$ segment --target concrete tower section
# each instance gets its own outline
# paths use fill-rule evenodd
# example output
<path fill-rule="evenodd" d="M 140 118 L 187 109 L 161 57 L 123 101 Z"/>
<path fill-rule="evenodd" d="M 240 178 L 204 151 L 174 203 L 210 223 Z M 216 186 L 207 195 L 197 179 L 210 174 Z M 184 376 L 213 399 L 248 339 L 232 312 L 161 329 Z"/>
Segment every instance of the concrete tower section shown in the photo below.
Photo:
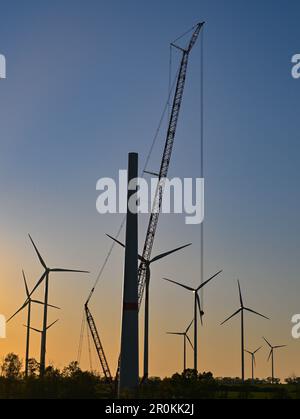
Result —
<path fill-rule="evenodd" d="M 120 378 L 119 387 L 120 394 L 124 390 L 133 390 L 138 388 L 139 382 L 139 333 L 138 314 L 139 310 L 138 303 L 138 220 L 136 196 L 137 191 L 138 165 L 138 154 L 130 152 L 128 164 L 128 197 L 126 231 L 125 265 L 124 270 L 123 301 L 122 327 L 121 338 Z"/>

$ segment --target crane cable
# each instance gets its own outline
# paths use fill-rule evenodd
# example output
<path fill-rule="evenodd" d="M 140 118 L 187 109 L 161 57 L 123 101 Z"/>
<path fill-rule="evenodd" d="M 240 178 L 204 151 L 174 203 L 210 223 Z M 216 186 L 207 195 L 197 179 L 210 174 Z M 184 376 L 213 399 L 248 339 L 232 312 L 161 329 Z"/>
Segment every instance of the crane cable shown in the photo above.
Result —
<path fill-rule="evenodd" d="M 200 126 L 200 148 L 201 158 L 200 162 L 201 178 L 204 179 L 204 119 L 204 29 L 203 27 L 202 32 L 200 47 Z M 200 254 L 201 252 L 200 259 L 200 268 L 201 282 L 203 285 L 204 279 L 205 266 L 204 261 L 204 220 L 200 227 L 200 248 L 201 246 Z M 202 287 L 202 305 L 204 310 L 204 290 Z"/>
<path fill-rule="evenodd" d="M 81 360 L 82 353 L 83 341 L 84 334 L 86 322 L 86 318 L 85 313 L 84 311 L 83 314 L 81 326 L 80 338 L 78 350 L 77 359 L 77 363 L 80 364 Z"/>
<path fill-rule="evenodd" d="M 173 47 L 172 42 L 170 45 L 169 68 L 169 76 L 168 95 L 167 100 L 165 105 L 157 128 L 149 151 L 145 163 L 144 168 L 142 172 L 142 177 L 144 177 L 146 171 L 159 135 L 167 112 L 168 110 L 168 115 L 170 118 L 171 108 L 171 100 L 172 94 L 175 88 L 180 69 L 179 66 L 173 81 L 172 83 L 172 71 L 173 61 L 172 57 Z M 107 256 L 106 256 L 98 274 L 94 285 L 91 291 L 87 300 L 86 305 L 88 305 L 95 291 L 97 286 L 101 279 L 105 269 L 109 261 L 117 242 L 113 242 L 110 247 Z M 85 310 L 83 314 L 80 337 L 77 361 L 80 363 L 81 359 L 85 324 L 86 320 L 85 317 Z M 118 239 L 125 225 L 126 221 L 126 217 L 124 217 L 119 228 L 115 237 Z M 191 28 L 191 29 L 184 33 L 179 37 L 175 39 L 173 43 L 175 43 L 180 40 L 191 32 L 195 29 L 196 25 Z M 201 278 L 202 282 L 204 278 L 203 272 L 204 268 L 203 261 L 203 246 L 201 242 L 201 257 L 202 256 Z M 203 131 L 201 137 L 201 155 L 203 151 Z M 203 115 L 201 118 L 202 131 L 203 129 Z M 203 240 L 203 228 L 202 226 L 201 240 Z M 203 92 L 203 89 L 200 90 Z M 203 164 L 202 167 L 203 170 Z"/>
<path fill-rule="evenodd" d="M 143 177 L 148 167 L 149 162 L 151 158 L 154 148 L 157 142 L 158 138 L 166 113 L 169 108 L 170 104 L 170 99 L 174 90 L 177 79 L 179 72 L 179 68 L 172 84 L 170 82 L 170 87 L 167 101 L 164 108 L 157 128 L 150 148 L 149 152 L 147 156 L 143 170 L 141 175 Z M 94 285 L 87 301 L 88 304 L 101 278 L 112 253 L 117 243 L 113 242 L 110 248 L 97 277 Z M 115 237 L 118 239 L 124 227 L 126 220 L 125 216 L 119 228 Z M 172 65 L 171 59 L 169 64 Z"/>
<path fill-rule="evenodd" d="M 172 68 L 173 64 L 172 55 L 173 47 L 171 42 L 170 47 L 169 72 L 169 78 L 168 97 L 164 108 L 157 128 L 148 154 L 146 160 L 142 174 L 142 178 L 147 169 L 148 165 L 159 135 L 168 108 L 170 114 L 171 100 L 172 94 L 175 88 L 177 80 L 179 73 L 179 67 L 174 78 L 173 82 L 171 81 L 172 75 Z M 101 278 L 106 266 L 115 247 L 116 243 L 114 241 L 110 248 L 101 268 L 97 277 L 93 288 L 86 303 L 90 303 L 89 302 Z M 191 29 L 184 33 L 179 37 L 175 39 L 174 43 L 178 41 L 190 33 L 195 29 L 197 25 L 194 25 Z M 122 222 L 119 228 L 115 237 L 118 239 L 124 227 L 126 220 L 126 216 Z"/>

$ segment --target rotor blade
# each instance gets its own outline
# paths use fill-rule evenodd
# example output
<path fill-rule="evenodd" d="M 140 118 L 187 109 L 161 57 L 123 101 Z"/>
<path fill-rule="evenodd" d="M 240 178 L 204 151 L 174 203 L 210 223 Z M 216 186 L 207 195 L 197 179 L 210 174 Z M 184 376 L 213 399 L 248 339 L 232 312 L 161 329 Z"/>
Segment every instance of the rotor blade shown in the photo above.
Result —
<path fill-rule="evenodd" d="M 174 335 L 181 336 L 185 334 L 182 333 L 168 332 L 165 334 L 170 335 Z"/>
<path fill-rule="evenodd" d="M 253 356 L 254 366 L 256 366 L 256 358 L 254 353 Z"/>
<path fill-rule="evenodd" d="M 280 346 L 276 346 L 272 349 L 276 349 L 285 348 L 288 346 L 286 345 L 282 345 Z"/>
<path fill-rule="evenodd" d="M 191 327 L 194 322 L 194 318 L 186 330 L 186 335 L 188 333 Z"/>
<path fill-rule="evenodd" d="M 36 252 L 40 262 L 45 269 L 47 269 L 46 263 L 44 261 L 32 238 L 29 233 L 29 237 L 32 244 Z"/>
<path fill-rule="evenodd" d="M 272 348 L 272 346 L 267 340 L 264 336 L 263 338 L 266 343 L 267 343 L 270 348 Z"/>
<path fill-rule="evenodd" d="M 25 286 L 26 294 L 29 300 L 30 296 L 30 295 L 27 283 L 25 273 L 23 269 L 22 273 Z"/>
<path fill-rule="evenodd" d="M 56 321 L 55 321 L 47 327 L 47 331 L 49 329 L 56 324 L 59 320 L 58 318 Z"/>
<path fill-rule="evenodd" d="M 106 236 L 118 244 L 125 249 L 126 248 L 125 244 L 124 244 L 115 238 L 111 236 L 108 234 L 106 234 Z M 138 255 L 138 259 L 143 262 L 145 262 L 145 260 L 142 256 Z"/>
<path fill-rule="evenodd" d="M 74 273 L 81 273 L 90 274 L 90 272 L 89 271 L 75 270 L 66 269 L 60 268 L 53 268 L 55 269 L 51 269 L 50 272 L 57 272 Z"/>
<path fill-rule="evenodd" d="M 31 327 L 24 325 L 22 325 L 26 328 L 32 330 L 39 333 L 43 333 L 41 330 Z"/>
<path fill-rule="evenodd" d="M 30 294 L 31 297 L 32 295 L 35 291 L 40 285 L 43 282 L 47 275 L 47 271 L 45 271 L 38 282 L 37 283 L 35 287 L 33 289 Z"/>
<path fill-rule="evenodd" d="M 270 320 L 269 318 L 253 310 L 248 308 L 244 308 L 245 310 L 261 317 L 265 319 Z"/>
<path fill-rule="evenodd" d="M 194 350 L 194 347 L 188 335 L 185 335 L 185 336 L 193 350 Z"/>
<path fill-rule="evenodd" d="M 28 305 L 28 301 L 24 303 L 22 307 L 13 314 L 7 321 L 7 323 L 8 323 L 24 309 Z"/>
<path fill-rule="evenodd" d="M 245 350 L 245 352 L 251 355 L 252 357 L 253 355 L 253 353 L 247 350 Z"/>
<path fill-rule="evenodd" d="M 222 323 L 220 324 L 223 325 L 237 315 L 242 311 L 242 308 L 241 308 L 238 310 L 228 318 Z"/>
<path fill-rule="evenodd" d="M 273 353 L 273 347 L 271 350 L 267 361 L 269 361 Z"/>
<path fill-rule="evenodd" d="M 196 298 L 195 296 L 197 302 L 198 310 L 199 308 L 200 318 L 201 324 L 203 327 L 203 312 L 201 308 L 201 303 L 200 298 L 198 294 L 198 293 L 195 294 Z"/>
<path fill-rule="evenodd" d="M 36 300 L 31 300 L 33 304 L 34 303 L 36 304 L 43 305 L 44 307 L 45 303 L 44 302 Z M 48 307 L 53 308 L 60 310 L 61 308 L 58 307 L 50 304 L 47 304 Z"/>
<path fill-rule="evenodd" d="M 155 262 L 168 256 L 174 253 L 184 249 L 192 245 L 191 243 L 186 245 L 185 245 L 175 249 L 161 254 L 153 258 L 150 262 L 151 263 Z"/>
<path fill-rule="evenodd" d="M 208 284 L 208 283 L 223 272 L 223 270 L 221 270 L 218 272 L 210 278 L 201 284 L 197 289 L 197 291 L 198 291 Z"/>
<path fill-rule="evenodd" d="M 170 282 L 179 286 L 189 291 L 195 292 L 195 289 L 192 288 L 182 284 L 166 278 L 162 278 L 166 281 Z"/>
<path fill-rule="evenodd" d="M 240 299 L 241 307 L 244 307 L 242 294 L 241 290 L 240 281 L 238 280 L 239 295 Z"/>
<path fill-rule="evenodd" d="M 263 347 L 259 347 L 254 353 L 255 354 L 261 350 L 262 348 Z"/>

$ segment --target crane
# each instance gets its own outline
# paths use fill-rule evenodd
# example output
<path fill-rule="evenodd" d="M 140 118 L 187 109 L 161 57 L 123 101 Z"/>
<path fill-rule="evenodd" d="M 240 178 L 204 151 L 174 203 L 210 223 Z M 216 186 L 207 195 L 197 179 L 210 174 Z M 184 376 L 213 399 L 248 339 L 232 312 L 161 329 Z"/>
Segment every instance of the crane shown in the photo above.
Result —
<path fill-rule="evenodd" d="M 204 25 L 204 21 L 194 26 L 192 36 L 186 49 L 174 44 L 170 44 L 182 52 L 182 56 L 172 107 L 164 150 L 159 173 L 157 174 L 158 182 L 148 227 L 140 265 L 138 273 L 138 288 L 139 308 L 141 307 L 145 290 L 146 288 L 146 301 L 149 294 L 149 283 L 147 280 L 147 268 L 150 261 L 161 209 L 165 182 L 168 174 L 180 111 L 184 92 L 188 64 L 190 54 L 195 44 Z M 102 368 L 104 375 L 109 382 L 112 382 L 112 378 L 103 347 L 101 343 L 94 319 L 88 307 L 89 302 L 95 290 L 94 287 L 85 305 L 86 318 L 95 346 Z M 115 383 L 119 381 L 120 365 L 120 357 L 115 379 Z M 146 308 L 145 323 L 149 321 L 149 307 Z M 145 343 L 144 351 L 148 353 L 148 335 L 145 339 Z M 104 266 L 111 254 L 112 248 L 105 261 Z M 104 271 L 102 267 L 100 274 Z"/>
<path fill-rule="evenodd" d="M 108 383 L 112 383 L 113 379 L 110 370 L 100 338 L 97 329 L 94 319 L 90 311 L 87 303 L 86 302 L 85 307 L 86 318 L 89 328 L 90 332 L 92 336 L 96 349 L 96 350 L 103 372 L 105 378 Z"/>
<path fill-rule="evenodd" d="M 184 49 L 174 44 L 170 44 L 182 52 L 182 58 L 175 91 L 171 115 L 168 128 L 166 141 L 161 164 L 160 171 L 158 175 L 158 182 L 147 232 L 143 251 L 138 273 L 138 288 L 139 306 L 141 306 L 145 289 L 146 289 L 145 304 L 145 318 L 144 341 L 144 374 L 143 381 L 148 378 L 149 337 L 149 275 L 147 275 L 149 263 L 152 251 L 160 214 L 161 210 L 165 181 L 167 177 L 173 149 L 177 126 L 184 92 L 188 63 L 189 59 L 189 55 L 197 40 L 204 23 L 202 22 L 195 27 L 187 49 Z"/>

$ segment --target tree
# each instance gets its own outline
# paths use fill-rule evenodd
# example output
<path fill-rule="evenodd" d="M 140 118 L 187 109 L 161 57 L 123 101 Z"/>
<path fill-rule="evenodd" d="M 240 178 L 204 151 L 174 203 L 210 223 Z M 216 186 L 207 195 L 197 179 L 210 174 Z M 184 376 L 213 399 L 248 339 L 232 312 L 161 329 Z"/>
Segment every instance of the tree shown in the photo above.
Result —
<path fill-rule="evenodd" d="M 31 377 L 37 377 L 40 369 L 40 364 L 34 358 L 30 358 L 29 360 L 28 367 L 28 376 Z"/>
<path fill-rule="evenodd" d="M 62 373 L 63 377 L 73 378 L 74 377 L 81 373 L 82 373 L 81 368 L 80 370 L 79 363 L 76 361 L 72 361 L 68 366 L 64 368 Z"/>
<path fill-rule="evenodd" d="M 2 375 L 7 378 L 10 379 L 17 379 L 21 377 L 22 363 L 22 362 L 18 356 L 19 355 L 17 355 L 13 353 L 9 353 L 5 358 L 3 363 L 1 367 Z"/>

